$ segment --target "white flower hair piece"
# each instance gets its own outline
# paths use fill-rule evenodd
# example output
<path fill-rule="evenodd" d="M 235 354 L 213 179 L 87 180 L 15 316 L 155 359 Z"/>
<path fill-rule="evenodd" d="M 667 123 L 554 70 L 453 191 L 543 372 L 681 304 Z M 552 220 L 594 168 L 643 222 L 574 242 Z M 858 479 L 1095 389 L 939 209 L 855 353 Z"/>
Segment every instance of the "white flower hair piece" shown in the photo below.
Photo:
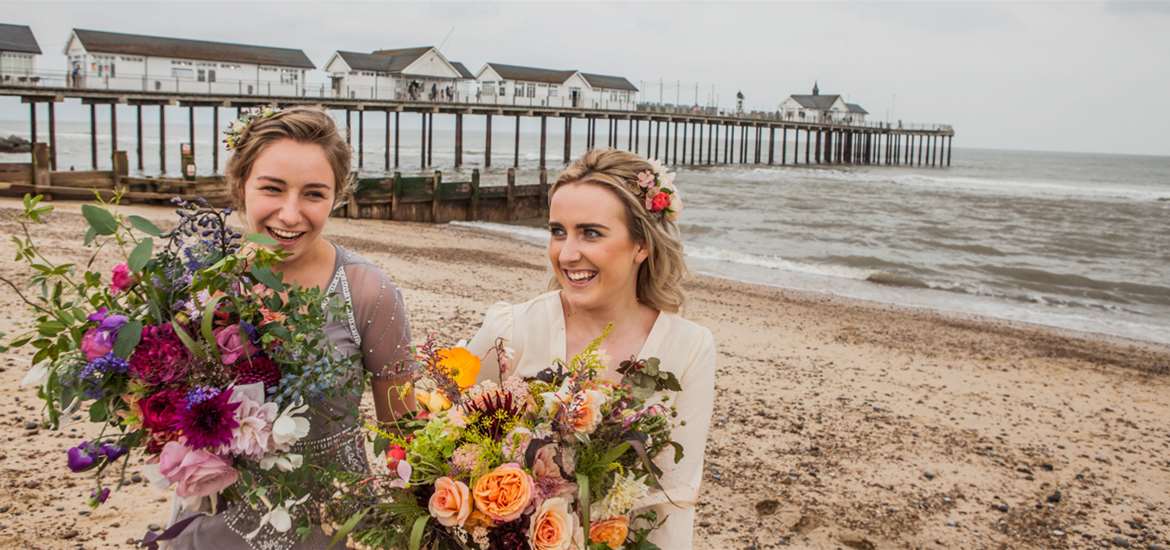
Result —
<path fill-rule="evenodd" d="M 637 174 L 637 188 L 635 192 L 644 207 L 652 214 L 657 215 L 666 221 L 677 222 L 682 211 L 682 200 L 677 188 L 674 184 L 675 173 L 670 172 L 656 160 L 651 159 L 647 161 L 651 166 L 651 170 L 645 170 Z"/>
<path fill-rule="evenodd" d="M 224 131 L 224 139 L 225 149 L 229 151 L 233 151 L 239 148 L 242 143 L 244 135 L 254 121 L 269 118 L 280 112 L 280 109 L 273 106 L 263 106 L 259 107 L 247 109 L 241 112 L 239 118 L 229 123 Z"/>

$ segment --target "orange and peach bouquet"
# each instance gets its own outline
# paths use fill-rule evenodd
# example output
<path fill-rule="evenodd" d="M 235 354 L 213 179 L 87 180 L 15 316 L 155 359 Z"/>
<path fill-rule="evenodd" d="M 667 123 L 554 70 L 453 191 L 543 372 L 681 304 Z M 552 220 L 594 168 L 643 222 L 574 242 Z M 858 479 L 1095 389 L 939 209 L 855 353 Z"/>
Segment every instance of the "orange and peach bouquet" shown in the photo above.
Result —
<path fill-rule="evenodd" d="M 335 540 L 357 548 L 462 549 L 654 549 L 647 535 L 665 519 L 637 505 L 657 485 L 662 469 L 651 459 L 669 447 L 673 449 L 662 456 L 680 461 L 683 447 L 671 440 L 672 394 L 682 389 L 674 375 L 660 368 L 658 359 L 622 362 L 619 380 L 604 380 L 599 348 L 608 331 L 566 364 L 559 362 L 530 379 L 508 374 L 508 352 L 500 342 L 494 352 L 500 364 L 500 379 L 475 383 L 480 359 L 463 348 L 436 349 L 431 341 L 418 350 L 420 376 L 411 387 L 421 409 L 389 429 L 373 429 L 376 450 L 387 455 L 387 473 L 340 484 L 327 516 L 334 518 Z"/>

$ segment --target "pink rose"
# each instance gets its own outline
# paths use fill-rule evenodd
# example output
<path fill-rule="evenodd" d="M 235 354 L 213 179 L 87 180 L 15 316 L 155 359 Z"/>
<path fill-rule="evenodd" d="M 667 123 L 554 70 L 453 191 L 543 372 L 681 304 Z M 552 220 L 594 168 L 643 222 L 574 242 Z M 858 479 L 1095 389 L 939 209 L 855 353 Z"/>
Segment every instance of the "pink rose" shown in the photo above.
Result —
<path fill-rule="evenodd" d="M 215 339 L 220 351 L 221 362 L 226 365 L 232 365 L 242 357 L 253 355 L 256 350 L 249 339 L 242 334 L 241 327 L 237 324 L 233 324 L 214 331 Z"/>
<path fill-rule="evenodd" d="M 129 288 L 133 282 L 133 278 L 127 264 L 121 263 L 114 266 L 112 273 L 111 290 L 116 293 L 122 292 Z"/>
<path fill-rule="evenodd" d="M 432 517 L 436 518 L 439 523 L 447 527 L 463 526 L 471 512 L 471 501 L 469 487 L 462 482 L 444 476 L 437 479 L 434 484 L 435 490 L 428 502 L 428 509 Z"/>
<path fill-rule="evenodd" d="M 159 459 L 159 472 L 171 482 L 177 484 L 176 492 L 179 497 L 200 497 L 214 495 L 236 482 L 238 478 L 238 472 L 225 460 L 214 454 L 202 449 L 194 450 L 176 441 L 165 444 Z"/>
<path fill-rule="evenodd" d="M 655 181 L 655 177 L 652 171 L 643 171 L 637 174 L 637 179 L 638 183 L 641 188 L 647 189 L 654 185 Z"/>
<path fill-rule="evenodd" d="M 555 460 L 557 452 L 557 446 L 553 444 L 541 446 L 535 454 L 532 466 L 532 471 L 533 475 L 539 478 L 544 477 L 561 477 L 560 469 Z"/>
<path fill-rule="evenodd" d="M 275 446 L 272 436 L 272 425 L 280 414 L 276 403 L 264 401 L 264 386 L 262 382 L 234 386 L 228 403 L 241 403 L 234 413 L 238 426 L 232 430 L 232 440 L 228 447 L 231 453 L 258 460 L 266 454 L 274 450 Z"/>

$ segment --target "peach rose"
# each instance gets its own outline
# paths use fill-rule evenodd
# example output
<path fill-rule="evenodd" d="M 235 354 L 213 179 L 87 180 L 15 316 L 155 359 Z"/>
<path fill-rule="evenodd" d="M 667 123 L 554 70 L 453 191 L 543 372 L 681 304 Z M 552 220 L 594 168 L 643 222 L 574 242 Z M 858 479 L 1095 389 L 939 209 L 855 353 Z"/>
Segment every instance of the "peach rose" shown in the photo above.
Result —
<path fill-rule="evenodd" d="M 606 397 L 602 392 L 594 390 L 583 390 L 574 395 L 568 411 L 568 424 L 575 431 L 579 433 L 592 433 L 601 421 L 601 406 L 606 402 Z"/>
<path fill-rule="evenodd" d="M 590 527 L 589 539 L 591 543 L 604 543 L 610 548 L 615 550 L 621 547 L 624 543 L 627 537 L 629 528 L 629 519 L 625 516 L 616 516 L 600 522 L 592 523 Z"/>
<path fill-rule="evenodd" d="M 580 528 L 577 516 L 570 511 L 569 503 L 566 499 L 558 497 L 543 501 L 531 517 L 529 536 L 533 550 L 566 550 L 580 546 Z"/>
<path fill-rule="evenodd" d="M 533 491 L 533 480 L 518 464 L 508 463 L 500 466 L 476 480 L 473 492 L 473 498 L 476 509 L 480 510 L 497 522 L 509 522 L 519 517 L 532 499 Z"/>
<path fill-rule="evenodd" d="M 428 509 L 432 517 L 436 518 L 439 523 L 447 527 L 463 526 L 471 512 L 471 503 L 468 486 L 462 482 L 444 476 L 437 479 L 434 484 L 435 490 L 429 500 Z"/>

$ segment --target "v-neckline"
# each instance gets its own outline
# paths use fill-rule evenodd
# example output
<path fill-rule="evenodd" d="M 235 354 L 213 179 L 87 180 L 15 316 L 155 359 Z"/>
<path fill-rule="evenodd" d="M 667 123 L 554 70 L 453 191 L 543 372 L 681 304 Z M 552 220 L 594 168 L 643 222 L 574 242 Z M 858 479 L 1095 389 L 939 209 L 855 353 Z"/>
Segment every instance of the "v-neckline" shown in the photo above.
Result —
<path fill-rule="evenodd" d="M 560 290 L 552 293 L 551 305 L 555 308 L 555 313 L 552 317 L 557 324 L 553 337 L 554 348 L 561 361 L 567 363 L 569 356 L 567 350 L 567 327 L 564 308 L 560 296 Z M 640 359 L 645 358 L 649 352 L 655 350 L 660 337 L 661 327 L 666 322 L 667 312 L 659 310 L 656 319 L 634 359 Z"/>

